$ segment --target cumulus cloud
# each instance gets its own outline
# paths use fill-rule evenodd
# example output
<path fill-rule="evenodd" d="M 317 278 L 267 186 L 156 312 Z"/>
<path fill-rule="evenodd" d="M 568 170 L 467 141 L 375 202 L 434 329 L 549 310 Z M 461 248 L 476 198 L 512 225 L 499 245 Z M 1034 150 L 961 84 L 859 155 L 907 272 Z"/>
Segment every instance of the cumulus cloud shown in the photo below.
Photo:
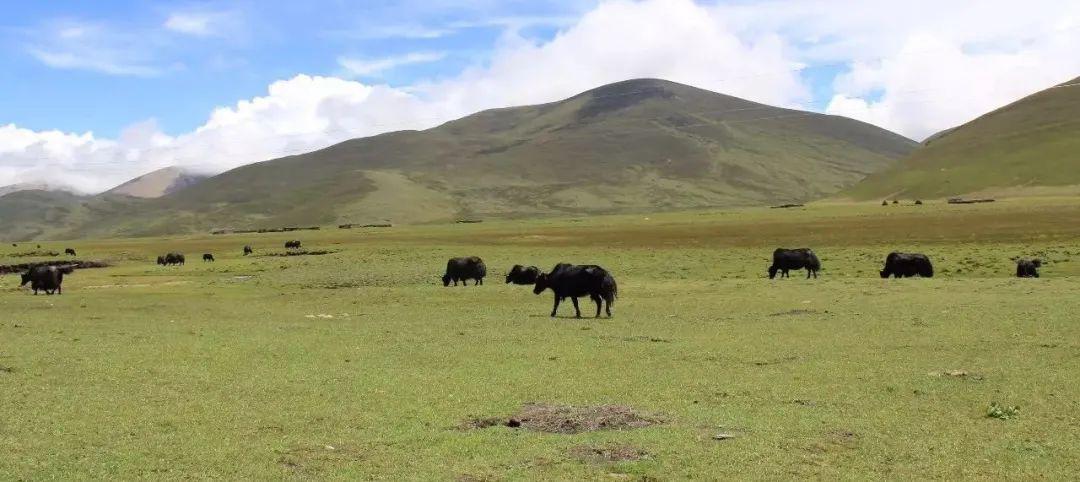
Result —
<path fill-rule="evenodd" d="M 1017 5 L 1001 0 L 988 0 L 977 9 L 959 2 L 915 1 L 890 5 L 886 16 L 879 2 L 775 0 L 766 2 L 702 5 L 686 0 L 605 1 L 545 41 L 523 37 L 509 25 L 488 58 L 452 76 L 395 87 L 333 77 L 302 75 L 270 84 L 267 94 L 214 110 L 200 128 L 174 137 L 162 134 L 153 122 L 136 123 L 116 139 L 100 139 L 89 133 L 36 132 L 10 125 L 0 128 L 0 185 L 66 176 L 64 181 L 88 191 L 99 191 L 156 168 L 174 165 L 212 174 L 249 163 L 313 150 L 347 139 L 396 130 L 426 128 L 482 109 L 558 100 L 602 84 L 637 77 L 659 77 L 775 105 L 798 107 L 811 103 L 811 92 L 799 72 L 806 66 L 830 65 L 840 70 L 824 110 L 876 123 L 917 139 L 955 125 L 1016 98 L 1080 74 L 1080 58 L 1073 52 L 1080 43 L 1080 4 L 1033 0 Z M 369 77 L 394 67 L 428 60 L 421 53 L 411 58 L 365 60 L 339 59 L 352 76 Z"/>

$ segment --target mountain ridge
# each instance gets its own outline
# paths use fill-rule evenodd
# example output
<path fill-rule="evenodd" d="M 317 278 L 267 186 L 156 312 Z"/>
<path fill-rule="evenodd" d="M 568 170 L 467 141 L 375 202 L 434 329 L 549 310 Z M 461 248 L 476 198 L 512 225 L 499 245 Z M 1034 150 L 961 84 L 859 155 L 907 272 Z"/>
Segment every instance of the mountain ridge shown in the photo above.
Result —
<path fill-rule="evenodd" d="M 88 200 L 90 216 L 83 220 L 77 210 L 48 236 L 173 234 L 218 229 L 386 221 L 405 223 L 445 221 L 463 218 L 518 217 L 669 210 L 690 208 L 752 205 L 811 200 L 832 194 L 891 164 L 918 146 L 914 141 L 866 123 L 840 117 L 775 107 L 659 79 L 635 79 L 601 86 L 554 103 L 486 110 L 422 131 L 399 131 L 346 141 L 307 153 L 245 165 L 155 199 L 118 201 Z M 117 213 L 125 213 L 130 219 L 116 219 Z"/>

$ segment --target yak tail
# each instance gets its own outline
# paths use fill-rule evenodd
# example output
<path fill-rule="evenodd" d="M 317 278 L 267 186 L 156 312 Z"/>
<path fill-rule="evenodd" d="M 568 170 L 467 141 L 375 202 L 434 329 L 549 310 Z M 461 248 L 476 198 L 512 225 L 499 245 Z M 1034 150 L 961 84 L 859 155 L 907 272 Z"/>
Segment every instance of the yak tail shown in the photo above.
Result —
<path fill-rule="evenodd" d="M 603 294 L 609 303 L 613 302 L 618 296 L 618 291 L 617 284 L 613 277 L 609 274 L 606 274 L 601 285 Z"/>

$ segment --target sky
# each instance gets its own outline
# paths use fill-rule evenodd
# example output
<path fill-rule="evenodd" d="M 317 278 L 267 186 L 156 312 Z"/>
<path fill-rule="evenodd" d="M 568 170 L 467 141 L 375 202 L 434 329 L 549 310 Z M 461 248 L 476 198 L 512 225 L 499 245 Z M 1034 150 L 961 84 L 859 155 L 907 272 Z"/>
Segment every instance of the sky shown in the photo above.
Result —
<path fill-rule="evenodd" d="M 638 77 L 662 78 L 769 104 L 856 118 L 919 140 L 1040 90 L 1080 76 L 1080 2 L 1073 0 L 907 0 L 713 0 L 355 0 L 169 2 L 52 0 L 48 2 L 0 1 L 0 185 L 43 181 L 88 193 L 99 192 L 157 168 L 176 166 L 203 173 L 217 173 L 250 163 L 317 149 L 343 140 L 397 130 L 428 128 L 484 109 L 559 100 L 607 83 Z"/>

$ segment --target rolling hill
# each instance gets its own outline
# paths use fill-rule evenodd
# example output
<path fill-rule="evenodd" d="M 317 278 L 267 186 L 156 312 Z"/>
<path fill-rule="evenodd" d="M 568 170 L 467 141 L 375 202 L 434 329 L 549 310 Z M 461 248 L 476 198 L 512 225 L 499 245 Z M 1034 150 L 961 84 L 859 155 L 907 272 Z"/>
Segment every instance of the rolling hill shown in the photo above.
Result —
<path fill-rule="evenodd" d="M 402 223 L 442 221 L 465 217 L 500 217 L 647 211 L 705 207 L 751 205 L 810 200 L 836 193 L 910 153 L 918 143 L 875 126 L 845 118 L 773 107 L 662 80 L 640 79 L 607 85 L 556 103 L 488 110 L 424 131 L 402 131 L 348 141 L 310 153 L 243 166 L 156 199 L 87 198 L 40 236 L 65 237 L 180 233 L 213 229 L 383 221 Z M 11 236 L 11 228 L 0 227 L 0 236 Z"/>
<path fill-rule="evenodd" d="M 958 127 L 941 132 L 928 139 L 912 155 L 888 169 L 875 173 L 844 193 L 855 199 L 873 199 L 889 197 L 922 198 L 939 198 L 976 193 L 1021 193 L 1038 188 L 1080 185 L 1080 77 L 1027 97 L 991 112 Z"/>

